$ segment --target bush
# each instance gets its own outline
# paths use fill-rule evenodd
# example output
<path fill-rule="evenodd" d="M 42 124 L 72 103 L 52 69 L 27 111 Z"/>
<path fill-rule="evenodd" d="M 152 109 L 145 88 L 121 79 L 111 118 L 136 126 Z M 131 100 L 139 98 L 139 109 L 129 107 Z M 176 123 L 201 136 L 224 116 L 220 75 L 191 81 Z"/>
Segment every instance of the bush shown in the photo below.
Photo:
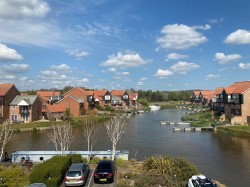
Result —
<path fill-rule="evenodd" d="M 144 167 L 149 173 L 162 175 L 164 179 L 166 184 L 171 184 L 172 186 L 176 184 L 180 184 L 184 181 L 187 181 L 191 176 L 196 174 L 197 170 L 195 166 L 187 161 L 183 159 L 173 159 L 169 157 L 155 156 L 148 158 L 144 161 Z"/>
<path fill-rule="evenodd" d="M 30 183 L 44 183 L 51 187 L 55 186 L 61 186 L 57 184 L 60 184 L 67 171 L 67 170 L 71 163 L 71 157 L 69 156 L 55 156 L 50 159 L 40 164 L 36 165 L 33 171 L 30 176 Z"/>
<path fill-rule="evenodd" d="M 98 157 L 93 157 L 90 161 L 89 159 L 89 164 L 98 164 L 101 159 Z"/>
<path fill-rule="evenodd" d="M 26 175 L 22 169 L 17 167 L 12 167 L 1 171 L 0 174 L 0 175 L 3 179 L 3 184 L 0 185 L 0 187 L 9 186 L 24 186 L 29 184 L 29 179 L 28 175 Z"/>
<path fill-rule="evenodd" d="M 71 160 L 71 164 L 74 163 L 81 163 L 82 161 L 81 155 L 79 154 L 73 154 L 71 155 L 70 156 Z"/>

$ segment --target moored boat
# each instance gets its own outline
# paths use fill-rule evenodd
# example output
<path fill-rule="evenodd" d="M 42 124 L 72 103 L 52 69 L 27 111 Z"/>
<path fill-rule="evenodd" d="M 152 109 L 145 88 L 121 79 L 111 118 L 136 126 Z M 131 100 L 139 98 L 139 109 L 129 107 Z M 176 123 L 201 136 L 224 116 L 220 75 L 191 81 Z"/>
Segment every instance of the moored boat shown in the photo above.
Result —
<path fill-rule="evenodd" d="M 148 106 L 150 107 L 151 111 L 156 111 L 161 109 L 160 105 L 156 104 Z"/>

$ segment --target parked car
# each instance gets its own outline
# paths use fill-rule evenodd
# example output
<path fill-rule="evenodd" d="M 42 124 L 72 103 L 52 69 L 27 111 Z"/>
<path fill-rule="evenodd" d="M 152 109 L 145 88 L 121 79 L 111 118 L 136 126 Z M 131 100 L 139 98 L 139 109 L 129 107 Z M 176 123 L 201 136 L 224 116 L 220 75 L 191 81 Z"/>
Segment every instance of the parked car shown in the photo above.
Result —
<path fill-rule="evenodd" d="M 211 179 L 203 175 L 195 175 L 193 176 L 189 179 L 188 184 L 187 186 L 190 187 L 218 187 L 217 184 L 213 183 Z"/>
<path fill-rule="evenodd" d="M 111 160 L 100 160 L 94 172 L 94 182 L 97 183 L 110 183 L 114 182 L 115 172 L 115 166 L 113 161 Z"/>
<path fill-rule="evenodd" d="M 85 184 L 87 180 L 90 170 L 89 165 L 81 163 L 75 163 L 71 165 L 68 171 L 65 176 L 64 181 L 64 185 L 67 186 L 81 186 Z"/>

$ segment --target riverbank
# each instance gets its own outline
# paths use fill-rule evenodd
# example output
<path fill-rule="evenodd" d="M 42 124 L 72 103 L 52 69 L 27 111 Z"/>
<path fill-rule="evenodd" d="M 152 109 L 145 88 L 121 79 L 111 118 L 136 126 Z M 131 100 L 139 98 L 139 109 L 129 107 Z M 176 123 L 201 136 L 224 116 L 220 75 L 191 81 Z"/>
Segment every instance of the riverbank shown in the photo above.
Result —
<path fill-rule="evenodd" d="M 231 136 L 240 137 L 248 137 L 249 139 L 250 135 L 250 126 L 244 126 L 246 125 L 242 126 L 244 125 L 240 126 L 225 126 L 217 127 L 217 132 L 220 133 Z"/>
<path fill-rule="evenodd" d="M 11 126 L 14 131 L 14 132 L 31 131 L 44 130 L 51 129 L 53 125 L 62 124 L 62 121 L 55 121 L 42 120 L 30 123 L 15 124 L 11 124 Z M 86 115 L 87 116 L 75 117 L 76 118 L 71 117 L 70 119 L 70 123 L 75 127 L 81 126 L 85 124 L 85 122 L 91 118 L 94 122 L 95 123 L 100 123 L 106 121 L 108 117 L 107 116 L 93 115 L 92 116 Z"/>

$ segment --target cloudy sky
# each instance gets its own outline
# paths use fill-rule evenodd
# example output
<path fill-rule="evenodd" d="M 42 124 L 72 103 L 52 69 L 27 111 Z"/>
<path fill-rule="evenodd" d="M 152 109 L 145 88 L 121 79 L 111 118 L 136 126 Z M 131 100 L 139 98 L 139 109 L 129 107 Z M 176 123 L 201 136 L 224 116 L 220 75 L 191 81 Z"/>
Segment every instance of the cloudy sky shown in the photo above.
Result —
<path fill-rule="evenodd" d="M 66 86 L 78 86 L 95 89 L 115 89 L 170 90 L 203 89 L 214 89 L 221 86 L 229 86 L 232 82 L 250 80 L 250 0 L 159 0 L 155 1 L 145 0 L 73 0 L 0 0 L 0 83 L 14 83 L 19 90 L 49 88 L 62 88 Z"/>

